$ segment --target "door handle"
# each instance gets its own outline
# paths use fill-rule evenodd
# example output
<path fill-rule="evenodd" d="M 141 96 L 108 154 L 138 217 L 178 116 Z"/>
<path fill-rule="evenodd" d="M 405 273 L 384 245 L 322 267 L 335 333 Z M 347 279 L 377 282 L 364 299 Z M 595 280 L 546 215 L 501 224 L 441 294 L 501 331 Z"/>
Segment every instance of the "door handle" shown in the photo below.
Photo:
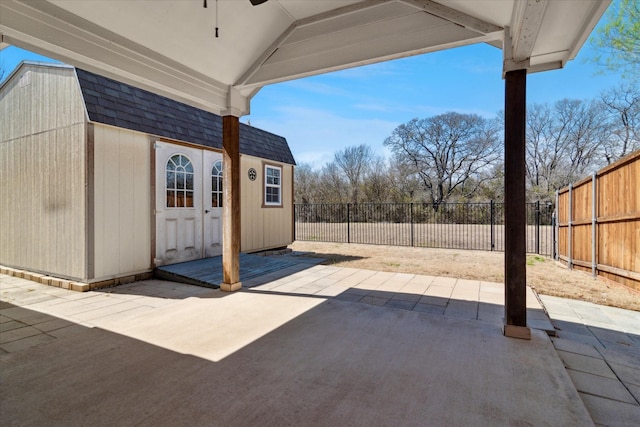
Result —
<path fill-rule="evenodd" d="M 205 210 L 205 214 L 208 214 L 210 211 L 209 210 Z"/>

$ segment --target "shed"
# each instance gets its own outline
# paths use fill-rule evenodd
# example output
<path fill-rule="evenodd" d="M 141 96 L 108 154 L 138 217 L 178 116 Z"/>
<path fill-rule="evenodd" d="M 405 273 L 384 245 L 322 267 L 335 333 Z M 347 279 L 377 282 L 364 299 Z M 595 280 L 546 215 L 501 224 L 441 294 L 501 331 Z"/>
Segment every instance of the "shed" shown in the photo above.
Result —
<path fill-rule="evenodd" d="M 0 264 L 85 283 L 112 283 L 116 279 L 145 277 L 157 266 L 221 255 L 223 208 L 222 120 L 219 116 L 136 87 L 67 65 L 22 62 L 0 87 L 0 190 L 2 194 L 0 208 Z M 286 246 L 293 241 L 293 176 L 295 162 L 285 138 L 247 125 L 240 124 L 241 252 L 253 252 Z"/>

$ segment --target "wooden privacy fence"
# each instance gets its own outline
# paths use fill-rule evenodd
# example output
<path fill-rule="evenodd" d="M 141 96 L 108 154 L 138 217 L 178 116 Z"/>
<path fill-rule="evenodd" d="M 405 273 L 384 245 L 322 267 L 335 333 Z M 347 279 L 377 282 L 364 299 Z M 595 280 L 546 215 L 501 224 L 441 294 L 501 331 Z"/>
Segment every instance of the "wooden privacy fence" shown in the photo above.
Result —
<path fill-rule="evenodd" d="M 592 272 L 593 276 L 599 275 L 640 291 L 640 149 L 587 178 L 560 190 L 556 193 L 557 219 L 557 258 L 572 268 Z"/>

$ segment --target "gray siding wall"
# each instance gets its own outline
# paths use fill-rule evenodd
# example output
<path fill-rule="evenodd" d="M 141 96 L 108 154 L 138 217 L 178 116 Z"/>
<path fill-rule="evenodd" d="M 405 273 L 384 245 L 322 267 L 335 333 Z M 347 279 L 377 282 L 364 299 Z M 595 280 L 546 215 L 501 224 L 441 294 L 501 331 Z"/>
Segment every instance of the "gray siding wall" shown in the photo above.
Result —
<path fill-rule="evenodd" d="M 94 177 L 95 253 L 95 277 L 90 281 L 97 281 L 151 271 L 151 191 L 150 187 L 151 175 L 151 142 L 147 135 L 123 129 L 94 124 Z"/>
<path fill-rule="evenodd" d="M 47 68 L 35 66 L 25 66 L 0 90 L 0 264 L 72 279 L 84 279 L 86 275 L 86 247 L 85 238 L 86 216 L 86 129 L 84 108 L 73 70 L 62 68 Z"/>

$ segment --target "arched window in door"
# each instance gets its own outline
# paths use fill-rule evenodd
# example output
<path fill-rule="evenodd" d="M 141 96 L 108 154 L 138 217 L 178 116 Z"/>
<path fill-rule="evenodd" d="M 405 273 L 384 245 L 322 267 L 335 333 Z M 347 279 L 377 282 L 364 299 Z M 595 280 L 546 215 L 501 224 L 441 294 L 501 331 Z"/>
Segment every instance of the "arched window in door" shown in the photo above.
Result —
<path fill-rule="evenodd" d="M 167 161 L 166 168 L 166 206 L 169 208 L 192 208 L 194 205 L 194 171 L 193 166 L 189 158 L 182 154 L 175 154 Z"/>
<path fill-rule="evenodd" d="M 220 159 L 213 164 L 212 169 L 212 188 L 211 207 L 223 207 L 223 165 Z"/>

